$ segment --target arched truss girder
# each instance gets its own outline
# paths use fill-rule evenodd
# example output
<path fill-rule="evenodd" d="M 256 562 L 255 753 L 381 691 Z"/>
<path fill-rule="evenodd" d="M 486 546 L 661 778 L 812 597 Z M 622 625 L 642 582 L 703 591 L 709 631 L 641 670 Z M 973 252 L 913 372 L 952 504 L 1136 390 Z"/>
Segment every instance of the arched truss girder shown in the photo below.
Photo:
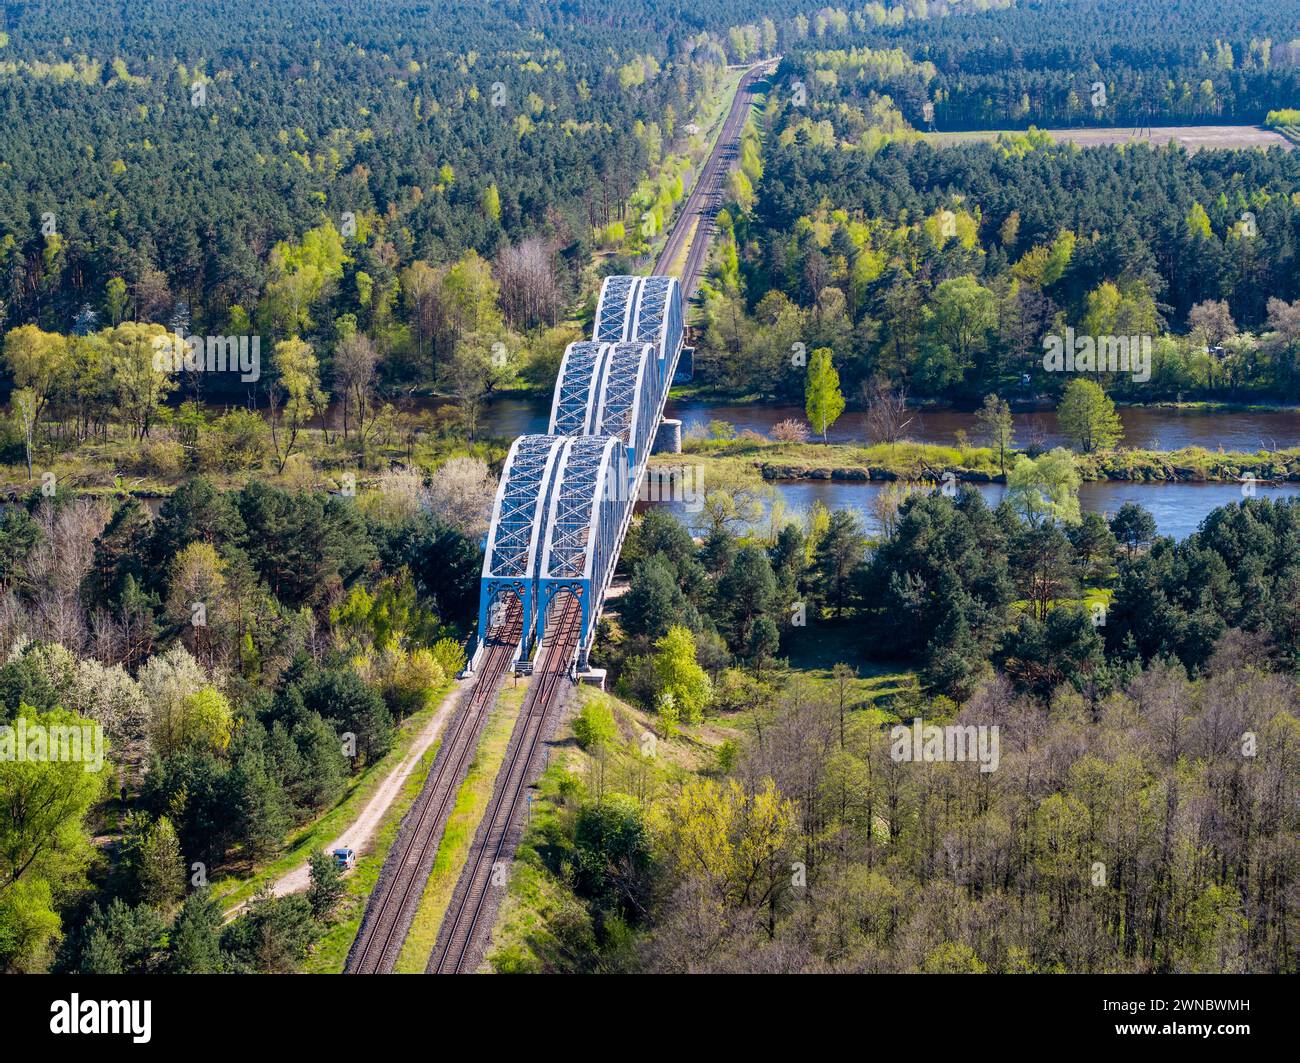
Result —
<path fill-rule="evenodd" d="M 547 608 L 556 595 L 567 590 L 582 601 L 582 637 L 578 657 L 584 663 L 594 636 L 594 628 L 631 512 L 631 502 L 645 465 L 682 346 L 684 327 L 680 285 L 674 277 L 610 276 L 602 285 L 591 342 L 572 344 L 566 350 L 557 383 L 548 435 L 521 436 L 512 447 L 503 470 L 486 544 L 478 630 L 484 638 L 505 594 L 519 597 L 523 613 L 522 654 L 529 652 L 532 633 L 543 636 Z"/>
<path fill-rule="evenodd" d="M 531 628 L 536 607 L 533 593 L 542 534 L 550 492 L 566 441 L 562 438 L 546 435 L 526 435 L 518 438 L 511 448 L 502 471 L 486 542 L 480 599 L 479 632 L 486 633 L 490 628 L 490 614 L 503 590 L 518 594 L 523 607 L 525 633 Z"/>
<path fill-rule="evenodd" d="M 553 435 L 606 435 L 618 437 L 631 451 L 628 463 L 634 470 L 648 452 L 661 398 L 659 365 L 653 345 L 646 343 L 602 343 L 582 342 L 569 345 L 562 360 L 554 396 L 549 431 Z"/>
<path fill-rule="evenodd" d="M 593 340 L 600 342 L 623 342 L 631 339 L 630 323 L 634 321 L 633 315 L 640 278 L 629 276 L 609 276 L 603 282 L 597 308 L 593 330 Z"/>
<path fill-rule="evenodd" d="M 579 594 L 582 605 L 582 643 L 588 643 L 595 620 L 594 603 L 600 602 L 619 547 L 627 509 L 629 505 L 627 451 L 619 439 L 609 436 L 574 437 L 567 446 L 551 497 L 540 569 L 540 596 L 537 606 L 537 640 L 542 639 L 551 601 L 563 589 Z"/>
<path fill-rule="evenodd" d="M 569 344 L 562 359 L 554 392 L 552 409 L 548 432 L 553 435 L 576 436 L 597 434 L 596 419 L 599 404 L 598 397 L 613 344 L 583 341 Z"/>
<path fill-rule="evenodd" d="M 631 339 L 655 344 L 665 379 L 671 379 L 684 334 L 684 325 L 679 282 L 674 277 L 651 277 L 644 279 L 636 313 L 636 327 Z"/>
<path fill-rule="evenodd" d="M 631 473 L 646 461 L 652 443 L 663 395 L 659 363 L 653 345 L 646 343 L 626 343 L 613 346 L 606 368 L 603 385 L 600 391 L 596 416 L 597 432 L 618 438 L 628 449 L 627 462 Z"/>
<path fill-rule="evenodd" d="M 596 314 L 592 339 L 604 342 L 649 342 L 655 345 L 660 362 L 661 378 L 670 381 L 685 333 L 680 284 L 675 277 L 655 276 L 647 277 L 609 276 L 603 283 Z"/>

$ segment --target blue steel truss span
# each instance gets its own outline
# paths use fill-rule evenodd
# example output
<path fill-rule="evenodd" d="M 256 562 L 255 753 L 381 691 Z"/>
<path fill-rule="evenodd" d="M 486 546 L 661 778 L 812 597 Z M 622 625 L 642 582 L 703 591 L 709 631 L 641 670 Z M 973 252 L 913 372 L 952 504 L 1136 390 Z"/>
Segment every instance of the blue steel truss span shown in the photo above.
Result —
<path fill-rule="evenodd" d="M 585 667 L 602 605 L 630 519 L 683 344 L 684 332 L 680 285 L 675 277 L 612 276 L 605 279 L 596 311 L 593 340 L 570 344 L 564 355 L 555 388 L 548 434 L 518 437 L 504 465 L 485 546 L 479 613 L 480 646 L 512 597 L 521 603 L 524 621 L 518 656 L 526 660 L 543 638 L 549 605 L 559 594 L 573 594 L 581 604 L 582 630 L 576 657 L 578 667 Z"/>
<path fill-rule="evenodd" d="M 565 436 L 604 435 L 616 437 L 629 449 L 629 469 L 634 470 L 653 442 L 659 409 L 656 405 L 662 392 L 659 362 L 654 345 L 649 343 L 605 343 L 583 342 L 569 345 L 561 362 L 548 432 Z"/>

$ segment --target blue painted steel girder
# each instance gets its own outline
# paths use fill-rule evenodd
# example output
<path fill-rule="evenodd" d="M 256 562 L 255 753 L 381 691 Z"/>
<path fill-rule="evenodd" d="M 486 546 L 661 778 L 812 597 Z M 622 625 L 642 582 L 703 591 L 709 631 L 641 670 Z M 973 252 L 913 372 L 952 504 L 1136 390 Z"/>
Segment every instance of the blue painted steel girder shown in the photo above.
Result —
<path fill-rule="evenodd" d="M 518 597 L 523 607 L 524 627 L 520 650 L 527 655 L 532 635 L 543 637 L 547 610 L 557 594 L 574 593 L 582 603 L 582 639 L 578 658 L 585 660 L 601 605 L 630 516 L 635 488 L 645 466 L 685 334 L 680 288 L 676 278 L 612 276 L 602 286 L 591 342 L 571 344 L 566 350 L 557 382 L 548 434 L 520 437 L 512 447 L 503 469 L 486 544 L 480 602 L 479 633 L 484 637 L 505 595 Z"/>
<path fill-rule="evenodd" d="M 540 568 L 539 595 L 535 637 L 539 641 L 544 637 L 547 614 L 554 595 L 565 590 L 578 594 L 582 607 L 582 644 L 589 644 L 596 617 L 596 610 L 614 566 L 625 515 L 631 503 L 626 449 L 616 437 L 595 436 L 572 439 L 566 449 L 551 498 Z"/>
<path fill-rule="evenodd" d="M 598 341 L 621 342 L 648 342 L 654 344 L 660 361 L 660 377 L 670 381 L 684 336 L 684 321 L 680 284 L 676 278 L 661 276 L 644 277 L 610 276 L 603 283 L 593 330 L 593 338 Z"/>
<path fill-rule="evenodd" d="M 562 360 L 554 396 L 549 432 L 555 435 L 606 435 L 618 437 L 631 451 L 628 461 L 633 473 L 648 452 L 662 396 L 658 361 L 652 343 L 603 343 L 581 342 L 569 345 Z"/>
<path fill-rule="evenodd" d="M 524 631 L 530 631 L 537 606 L 534 595 L 538 558 L 550 492 L 566 440 L 548 435 L 524 435 L 515 440 L 507 457 L 499 484 L 485 549 L 480 598 L 479 625 L 480 641 L 490 628 L 491 619 L 502 593 L 517 594 L 523 607 Z"/>
<path fill-rule="evenodd" d="M 568 345 L 562 359 L 555 387 L 551 416 L 548 431 L 551 435 L 576 436 L 595 434 L 594 420 L 598 406 L 598 393 L 612 344 L 584 341 Z"/>

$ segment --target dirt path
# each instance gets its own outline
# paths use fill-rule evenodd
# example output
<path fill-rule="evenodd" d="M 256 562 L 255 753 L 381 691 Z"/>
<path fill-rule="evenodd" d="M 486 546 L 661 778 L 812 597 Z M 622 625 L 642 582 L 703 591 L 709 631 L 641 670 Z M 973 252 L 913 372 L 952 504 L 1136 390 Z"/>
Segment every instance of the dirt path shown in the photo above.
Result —
<path fill-rule="evenodd" d="M 422 758 L 441 733 L 467 681 L 458 680 L 445 696 L 434 714 L 419 732 L 405 756 L 383 780 L 345 832 L 324 847 L 324 851 L 349 846 L 360 856 L 369 850 L 385 814 L 419 764 Z M 305 862 L 282 876 L 272 884 L 273 895 L 282 896 L 306 890 L 309 885 L 309 865 Z M 232 918 L 246 906 L 242 904 L 228 913 L 227 919 Z"/>

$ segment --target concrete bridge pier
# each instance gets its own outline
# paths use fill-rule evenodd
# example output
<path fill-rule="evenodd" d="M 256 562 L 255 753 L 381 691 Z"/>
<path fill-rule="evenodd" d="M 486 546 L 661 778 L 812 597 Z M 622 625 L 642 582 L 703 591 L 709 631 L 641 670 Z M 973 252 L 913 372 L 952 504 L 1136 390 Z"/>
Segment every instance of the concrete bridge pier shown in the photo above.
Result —
<path fill-rule="evenodd" d="M 660 423 L 657 429 L 651 453 L 659 453 L 680 454 L 682 450 L 682 420 L 665 418 Z"/>

